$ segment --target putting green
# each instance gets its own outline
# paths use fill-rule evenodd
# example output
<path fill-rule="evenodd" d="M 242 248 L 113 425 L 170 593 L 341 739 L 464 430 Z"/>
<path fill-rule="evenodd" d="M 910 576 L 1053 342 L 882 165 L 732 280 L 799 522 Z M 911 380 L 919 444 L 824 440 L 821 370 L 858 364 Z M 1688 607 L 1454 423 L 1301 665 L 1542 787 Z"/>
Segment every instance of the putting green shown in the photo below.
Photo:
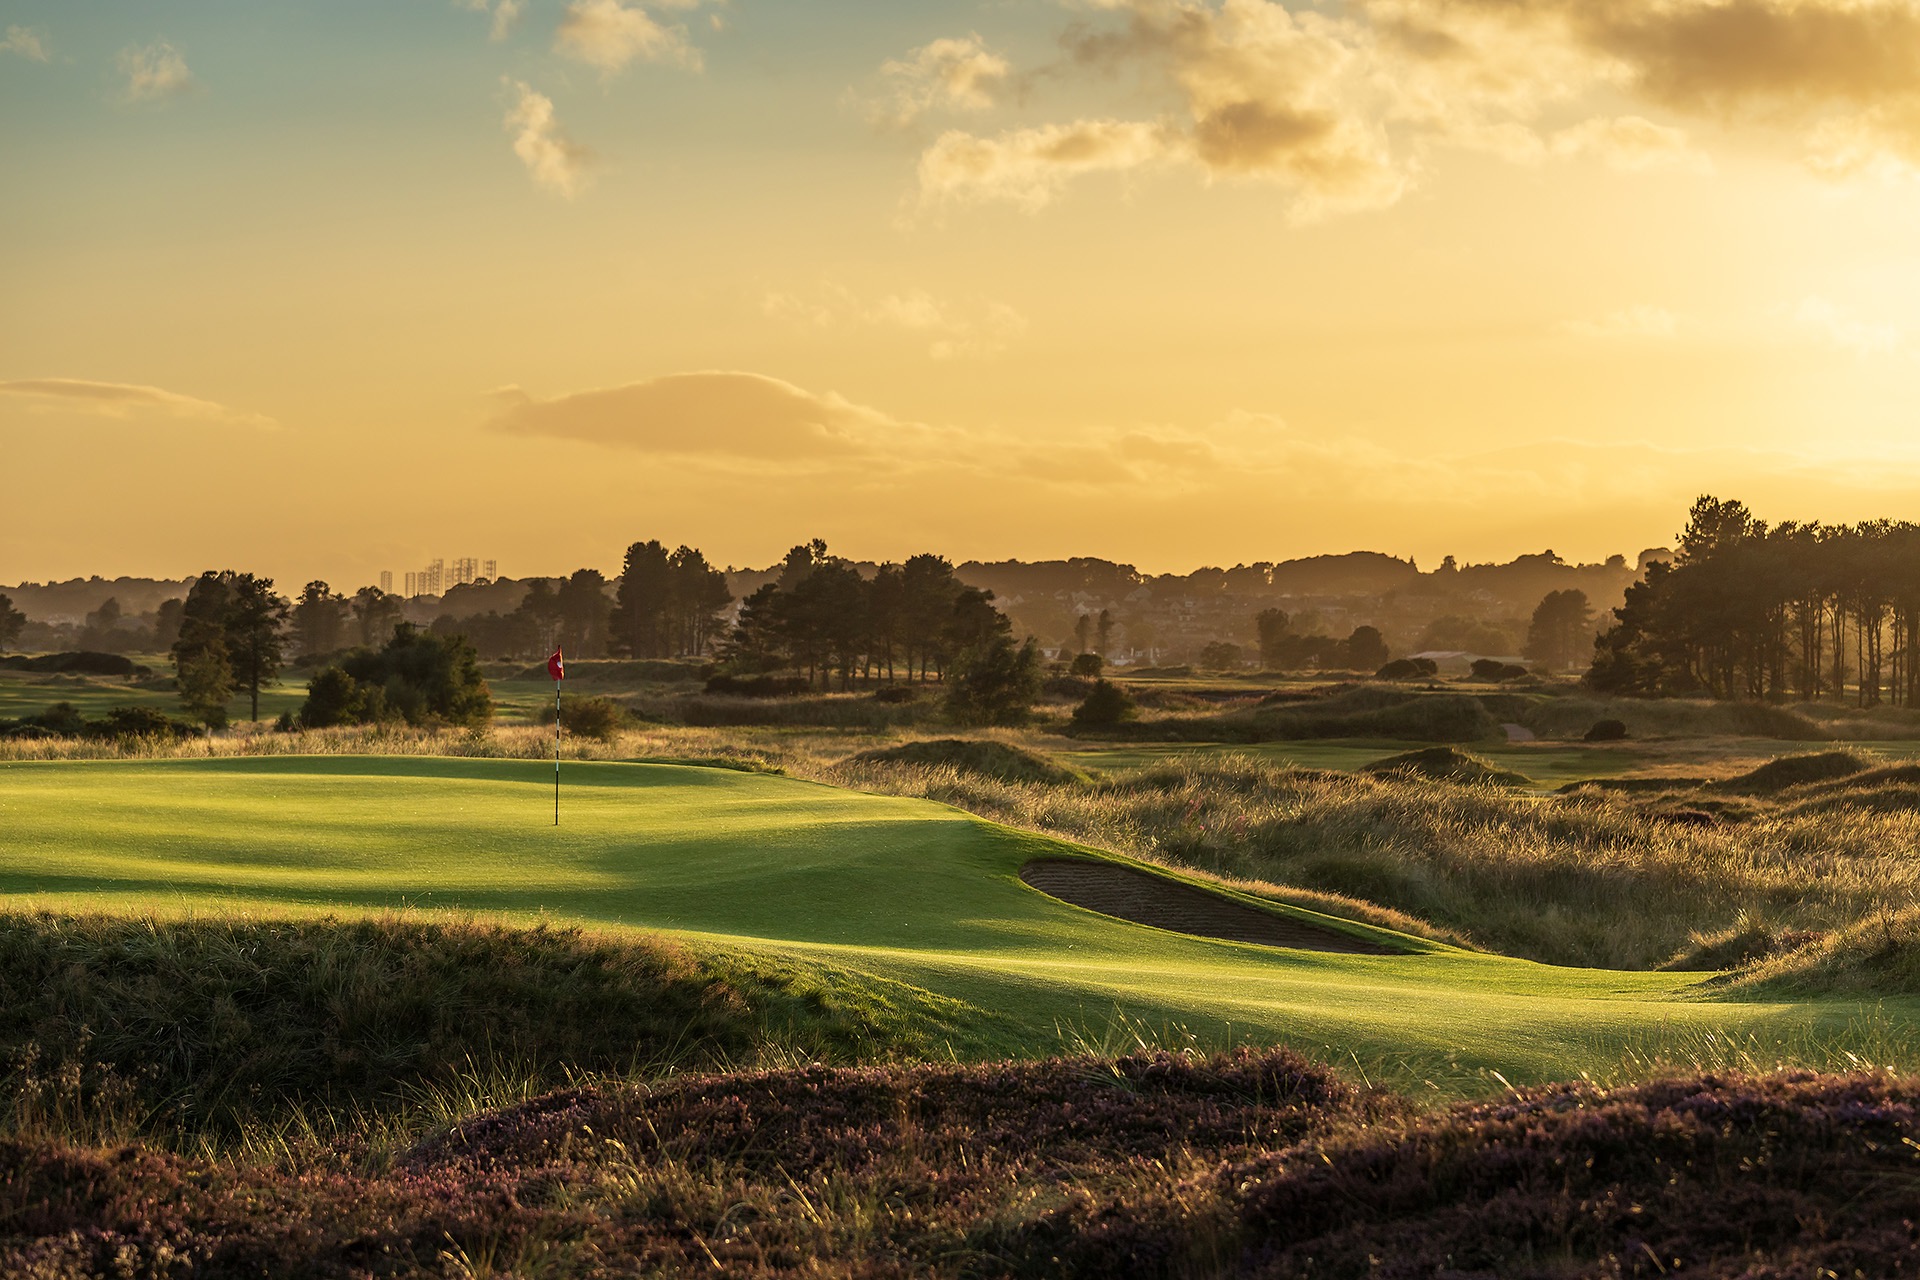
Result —
<path fill-rule="evenodd" d="M 207 760 L 0 763 L 0 903 L 15 908 L 173 913 L 446 910 L 675 931 L 689 941 L 877 979 L 960 1054 L 1056 1050 L 1064 1027 L 1100 1027 L 1118 1011 L 1154 1026 L 1178 1023 L 1203 1041 L 1272 1040 L 1411 1077 L 1498 1071 L 1515 1082 L 1565 1077 L 1669 1052 L 1684 1060 L 1714 1036 L 1798 1041 L 1843 1035 L 1870 1012 L 1841 1001 L 1814 1005 L 1715 1003 L 1684 998 L 1697 976 L 1572 970 L 1465 952 L 1350 924 L 1344 928 L 1391 942 L 1401 954 L 1373 956 L 1282 950 L 1168 933 L 1070 907 L 1020 883 L 1017 872 L 1030 858 L 1089 852 L 922 801 L 870 795 L 780 777 L 675 765 L 567 763 L 561 827 L 552 826 L 552 766 L 533 762 L 403 757 L 286 757 Z M 1910 1024 L 1915 1009 L 1875 1007 L 1871 1015 Z"/>

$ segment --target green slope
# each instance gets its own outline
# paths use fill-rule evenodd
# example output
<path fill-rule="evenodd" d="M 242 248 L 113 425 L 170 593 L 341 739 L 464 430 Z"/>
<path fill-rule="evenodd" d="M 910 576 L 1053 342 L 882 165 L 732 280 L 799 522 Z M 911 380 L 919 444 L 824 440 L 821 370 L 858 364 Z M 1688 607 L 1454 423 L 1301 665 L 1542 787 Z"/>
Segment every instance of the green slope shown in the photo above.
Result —
<path fill-rule="evenodd" d="M 1284 1040 L 1310 1052 L 1446 1087 L 1492 1069 L 1519 1084 L 1653 1058 L 1698 1059 L 1702 1044 L 1812 1042 L 1856 1032 L 1865 1018 L 1911 1024 L 1913 1008 L 1701 1002 L 1683 997 L 1697 976 L 1556 969 L 1389 936 L 1406 954 L 1374 957 L 1284 951 L 1169 934 L 1066 906 L 1021 884 L 1016 871 L 1030 857 L 1063 852 L 1060 842 L 996 826 L 928 802 L 862 794 L 780 777 L 662 764 L 566 764 L 561 827 L 552 826 L 552 766 L 528 762 L 378 756 L 0 764 L 0 901 L 12 907 L 128 911 L 365 911 L 403 906 L 675 931 L 697 945 L 751 951 L 900 982 L 945 999 L 924 1001 L 924 1019 L 964 1055 L 1056 1049 L 1063 1028 L 1101 1026 L 1118 1011 L 1156 1026 L 1176 1022 L 1204 1040 Z"/>

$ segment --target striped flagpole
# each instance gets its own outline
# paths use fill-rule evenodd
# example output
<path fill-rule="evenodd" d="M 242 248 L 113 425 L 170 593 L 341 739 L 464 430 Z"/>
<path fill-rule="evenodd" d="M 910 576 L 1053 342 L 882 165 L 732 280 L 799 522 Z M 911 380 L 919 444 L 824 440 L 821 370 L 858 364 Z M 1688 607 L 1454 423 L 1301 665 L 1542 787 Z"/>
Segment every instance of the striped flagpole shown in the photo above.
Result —
<path fill-rule="evenodd" d="M 561 722 L 561 693 L 564 670 L 563 651 L 557 648 L 548 660 L 548 667 L 555 684 L 554 807 L 554 826 L 560 825 L 560 764 Z"/>

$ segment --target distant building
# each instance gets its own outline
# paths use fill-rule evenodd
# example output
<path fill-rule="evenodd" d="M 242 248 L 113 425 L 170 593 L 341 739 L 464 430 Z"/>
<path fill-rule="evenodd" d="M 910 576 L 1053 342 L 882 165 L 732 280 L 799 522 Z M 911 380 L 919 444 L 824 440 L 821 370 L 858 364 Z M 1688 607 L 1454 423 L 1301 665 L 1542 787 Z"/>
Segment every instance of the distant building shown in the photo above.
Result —
<path fill-rule="evenodd" d="M 379 588 L 383 594 L 391 594 L 393 586 L 393 573 L 389 570 L 382 570 L 379 575 Z"/>

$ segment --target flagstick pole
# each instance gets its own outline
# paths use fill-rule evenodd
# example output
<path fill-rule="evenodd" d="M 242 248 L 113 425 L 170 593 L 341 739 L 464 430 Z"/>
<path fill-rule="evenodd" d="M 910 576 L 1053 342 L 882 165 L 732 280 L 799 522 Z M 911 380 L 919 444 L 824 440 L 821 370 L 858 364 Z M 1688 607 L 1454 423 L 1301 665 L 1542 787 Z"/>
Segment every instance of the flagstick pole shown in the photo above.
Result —
<path fill-rule="evenodd" d="M 554 825 L 558 826 L 560 822 L 560 716 L 561 680 L 555 680 L 556 699 L 555 748 L 554 760 L 555 768 Z"/>

